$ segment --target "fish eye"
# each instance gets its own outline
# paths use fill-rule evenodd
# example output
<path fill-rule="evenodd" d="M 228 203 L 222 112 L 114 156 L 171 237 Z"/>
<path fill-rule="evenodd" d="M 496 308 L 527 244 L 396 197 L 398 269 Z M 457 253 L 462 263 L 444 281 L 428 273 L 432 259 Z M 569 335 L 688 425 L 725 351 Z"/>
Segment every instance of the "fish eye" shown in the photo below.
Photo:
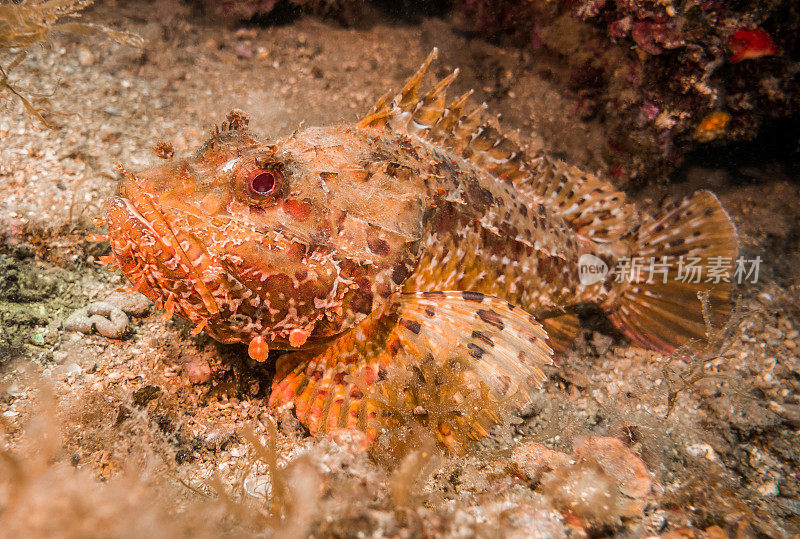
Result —
<path fill-rule="evenodd" d="M 253 192 L 258 195 L 267 195 L 272 193 L 275 189 L 277 183 L 277 179 L 274 172 L 265 171 L 256 173 L 250 180 L 250 187 Z"/>
<path fill-rule="evenodd" d="M 259 166 L 256 170 L 251 172 L 246 178 L 245 185 L 247 191 L 250 197 L 256 200 L 260 201 L 267 197 L 272 198 L 282 191 L 283 187 L 283 176 L 279 168 L 271 166 Z"/>
<path fill-rule="evenodd" d="M 275 160 L 271 155 L 256 154 L 239 158 L 233 163 L 232 178 L 231 178 L 237 198 L 245 204 L 253 206 L 263 207 L 275 204 L 287 188 L 287 180 L 283 163 Z"/>

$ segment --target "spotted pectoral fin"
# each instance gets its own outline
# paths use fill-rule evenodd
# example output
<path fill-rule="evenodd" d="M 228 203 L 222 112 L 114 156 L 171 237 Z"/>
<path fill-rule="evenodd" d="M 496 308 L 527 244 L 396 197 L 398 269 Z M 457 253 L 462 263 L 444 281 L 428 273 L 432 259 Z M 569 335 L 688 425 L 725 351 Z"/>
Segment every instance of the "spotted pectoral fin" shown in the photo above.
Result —
<path fill-rule="evenodd" d="M 427 355 L 444 360 L 449 357 L 468 358 L 469 370 L 464 372 L 465 382 L 484 383 L 496 397 L 502 397 L 530 390 L 538 386 L 547 378 L 540 367 L 552 364 L 552 351 L 546 343 L 547 335 L 542 326 L 524 310 L 498 298 L 475 292 L 421 292 L 401 295 L 401 316 L 395 332 L 406 350 L 403 358 L 418 358 Z"/>
<path fill-rule="evenodd" d="M 438 368 L 449 369 L 459 377 L 458 390 L 441 391 L 451 402 L 439 403 L 453 412 L 439 417 L 437 432 L 469 431 L 470 435 L 485 435 L 487 428 L 498 420 L 491 404 L 498 402 L 520 404 L 528 401 L 530 392 L 547 378 L 541 368 L 551 363 L 552 350 L 546 345 L 546 332 L 529 314 L 500 299 L 473 292 L 417 292 L 392 296 L 380 313 L 375 313 L 321 351 L 291 353 L 280 360 L 270 403 L 277 406 L 293 401 L 298 418 L 314 433 L 342 427 L 373 430 L 372 421 L 383 419 L 381 399 L 390 394 L 404 394 L 404 405 L 411 409 L 426 405 L 412 387 L 390 387 L 403 382 L 386 374 L 393 369 L 410 372 L 432 363 Z M 484 396 L 482 408 L 459 406 L 476 392 Z"/>

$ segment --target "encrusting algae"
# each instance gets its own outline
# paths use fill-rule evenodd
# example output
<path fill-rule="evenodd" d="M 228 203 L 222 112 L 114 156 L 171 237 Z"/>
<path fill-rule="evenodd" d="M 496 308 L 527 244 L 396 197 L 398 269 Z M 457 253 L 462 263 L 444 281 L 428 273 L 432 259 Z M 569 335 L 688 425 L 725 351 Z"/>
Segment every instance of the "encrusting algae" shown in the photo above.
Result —
<path fill-rule="evenodd" d="M 270 349 L 292 350 L 278 358 L 270 405 L 293 405 L 297 417 L 314 433 L 343 428 L 362 429 L 374 438 L 382 422 L 398 420 L 398 404 L 419 416 L 429 416 L 413 380 L 386 374 L 398 370 L 420 373 L 427 379 L 444 370 L 457 374 L 459 384 L 435 400 L 450 412 L 428 417 L 439 439 L 451 446 L 466 436 L 481 437 L 499 420 L 494 408 L 529 402 L 531 392 L 547 378 L 541 368 L 552 363 L 553 350 L 565 350 L 580 330 L 576 308 L 597 303 L 621 331 L 642 345 L 667 353 L 705 332 L 698 293 L 708 294 L 714 316 L 727 317 L 731 283 L 717 280 L 681 279 L 679 260 L 705 264 L 736 259 L 738 242 L 733 224 L 716 197 L 705 190 L 642 219 L 609 182 L 542 154 L 532 156 L 483 117 L 483 106 L 466 113 L 469 93 L 447 103 L 444 96 L 457 71 L 420 95 L 421 80 L 436 55 L 435 50 L 397 96 L 384 96 L 359 123 L 300 129 L 279 141 L 257 141 L 247 129 L 248 117 L 235 110 L 191 159 L 172 159 L 171 149 L 159 147 L 167 164 L 138 174 L 127 173 L 119 196 L 110 201 L 106 218 L 113 255 L 106 260 L 118 266 L 140 291 L 166 310 L 166 318 L 176 313 L 221 342 L 248 344 L 251 357 L 264 362 Z M 664 265 L 655 279 L 645 271 L 612 271 L 584 280 L 578 268 L 588 260 L 597 267 L 618 268 L 631 259 Z"/>

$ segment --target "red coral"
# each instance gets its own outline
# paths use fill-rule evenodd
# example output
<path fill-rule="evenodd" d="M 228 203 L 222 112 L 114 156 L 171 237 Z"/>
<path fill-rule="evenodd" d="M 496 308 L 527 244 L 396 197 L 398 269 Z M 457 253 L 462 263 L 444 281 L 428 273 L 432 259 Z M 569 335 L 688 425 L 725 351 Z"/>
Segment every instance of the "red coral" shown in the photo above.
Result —
<path fill-rule="evenodd" d="M 729 60 L 734 63 L 749 59 L 755 59 L 767 56 L 774 56 L 780 54 L 781 50 L 777 48 L 769 34 L 760 28 L 753 29 L 740 29 L 734 34 L 729 39 L 728 45 L 733 54 Z"/>

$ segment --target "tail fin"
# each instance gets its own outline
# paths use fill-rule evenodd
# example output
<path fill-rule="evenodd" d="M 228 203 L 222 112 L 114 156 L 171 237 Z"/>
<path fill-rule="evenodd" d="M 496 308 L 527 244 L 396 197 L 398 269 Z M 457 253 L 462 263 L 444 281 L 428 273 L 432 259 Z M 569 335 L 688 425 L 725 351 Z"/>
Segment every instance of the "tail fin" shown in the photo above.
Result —
<path fill-rule="evenodd" d="M 691 196 L 664 208 L 655 216 L 644 220 L 628 237 L 632 244 L 633 257 L 626 270 L 630 270 L 603 306 L 613 323 L 630 338 L 646 347 L 669 353 L 694 338 L 704 338 L 706 328 L 699 293 L 708 293 L 712 318 L 728 318 L 731 309 L 730 300 L 734 268 L 738 251 L 738 237 L 733 223 L 715 195 L 709 191 L 700 191 Z"/>

